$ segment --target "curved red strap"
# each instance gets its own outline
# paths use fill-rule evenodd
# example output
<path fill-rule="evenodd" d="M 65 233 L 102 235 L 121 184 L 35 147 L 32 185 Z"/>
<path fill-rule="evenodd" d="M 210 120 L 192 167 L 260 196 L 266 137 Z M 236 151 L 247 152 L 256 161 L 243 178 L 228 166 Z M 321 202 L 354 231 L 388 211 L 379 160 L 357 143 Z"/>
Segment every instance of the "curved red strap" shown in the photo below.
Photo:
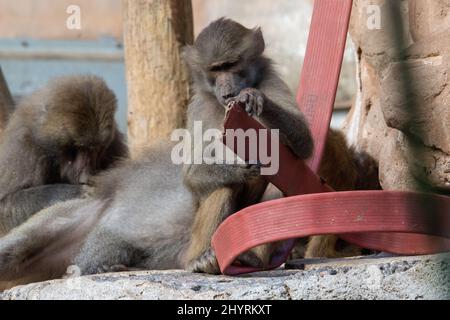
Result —
<path fill-rule="evenodd" d="M 277 174 L 265 178 L 291 197 L 263 203 L 244 209 L 228 218 L 218 229 L 212 238 L 212 245 L 216 253 L 222 272 L 226 274 L 236 274 L 256 271 L 260 269 L 230 265 L 235 258 L 249 249 L 262 244 L 320 234 L 339 234 L 343 239 L 367 248 L 401 254 L 423 254 L 450 251 L 450 232 L 450 197 L 406 192 L 368 191 L 335 192 L 327 185 L 301 160 L 296 157 L 288 147 L 279 144 L 279 170 Z M 260 123 L 246 113 L 241 105 L 235 104 L 230 108 L 224 125 L 226 129 L 265 129 Z M 293 241 L 287 241 L 272 258 L 269 268 L 277 267 L 285 261 L 293 245 Z M 248 147 L 242 150 L 237 149 L 237 143 L 231 144 L 229 137 L 225 135 L 224 142 L 243 159 L 248 161 L 255 160 L 249 158 Z M 270 148 L 270 132 L 266 135 L 257 135 L 258 155 L 260 147 L 266 145 Z M 268 140 L 261 144 L 261 136 Z"/>
<path fill-rule="evenodd" d="M 246 208 L 227 219 L 218 229 L 212 240 L 212 244 L 223 273 L 229 275 L 257 271 L 253 268 L 231 265 L 238 255 L 256 246 L 277 241 L 321 234 L 349 234 L 350 239 L 355 233 L 364 233 L 364 246 L 372 241 L 375 247 L 384 251 L 400 254 L 423 254 L 450 251 L 450 198 L 443 196 L 401 192 L 377 191 L 353 191 L 351 192 L 337 192 L 296 196 L 263 203 Z M 274 268 L 284 262 L 283 257 L 275 257 L 268 268 Z M 437 237 L 424 236 L 419 234 L 430 234 Z M 384 239 L 383 243 L 378 241 Z"/>
<path fill-rule="evenodd" d="M 245 209 L 231 216 L 221 225 L 213 236 L 212 243 L 222 272 L 229 275 L 258 271 L 260 269 L 232 265 L 235 258 L 249 249 L 262 244 L 320 234 L 339 234 L 343 239 L 364 247 L 401 254 L 423 254 L 450 251 L 450 197 L 405 192 L 370 191 L 334 192 L 315 174 L 319 167 L 325 143 L 332 112 L 341 65 L 352 4 L 352 0 L 316 0 L 297 101 L 309 121 L 316 145 L 315 153 L 309 164 L 311 168 L 295 157 L 289 149 L 280 144 L 280 169 L 278 174 L 267 178 L 288 196 L 293 197 L 262 203 Z M 264 128 L 235 105 L 228 114 L 224 128 L 237 129 Z M 293 244 L 292 240 L 283 243 L 272 257 L 269 268 L 277 267 L 285 261 Z M 249 160 L 245 155 L 238 154 L 242 158 Z"/>

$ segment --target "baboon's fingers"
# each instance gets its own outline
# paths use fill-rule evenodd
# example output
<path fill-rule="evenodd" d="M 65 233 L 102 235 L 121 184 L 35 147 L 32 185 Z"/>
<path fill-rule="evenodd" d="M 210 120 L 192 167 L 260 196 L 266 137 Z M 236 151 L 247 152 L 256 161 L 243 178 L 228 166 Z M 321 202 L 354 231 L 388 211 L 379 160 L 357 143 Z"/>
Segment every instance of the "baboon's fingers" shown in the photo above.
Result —
<path fill-rule="evenodd" d="M 212 248 L 210 248 L 204 252 L 199 258 L 189 263 L 186 269 L 191 272 L 201 273 L 216 274 L 220 274 L 220 270 L 216 257 L 215 253 Z"/>

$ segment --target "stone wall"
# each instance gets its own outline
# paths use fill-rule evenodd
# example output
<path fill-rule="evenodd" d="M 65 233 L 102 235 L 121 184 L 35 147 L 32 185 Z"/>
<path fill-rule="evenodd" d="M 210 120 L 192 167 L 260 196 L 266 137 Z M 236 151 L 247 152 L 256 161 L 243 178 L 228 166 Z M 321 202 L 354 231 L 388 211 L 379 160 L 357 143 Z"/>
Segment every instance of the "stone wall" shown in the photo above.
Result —
<path fill-rule="evenodd" d="M 435 190 L 450 193 L 450 2 L 442 0 L 405 0 L 393 2 L 382 0 L 355 0 L 350 30 L 351 36 L 357 49 L 357 76 L 358 90 L 355 103 L 347 119 L 345 126 L 348 138 L 352 144 L 367 151 L 379 161 L 381 182 L 384 189 L 399 190 L 414 190 L 424 183 Z M 377 14 L 379 9 L 380 28 L 373 28 L 373 20 Z M 397 8 L 400 16 L 391 18 Z"/>

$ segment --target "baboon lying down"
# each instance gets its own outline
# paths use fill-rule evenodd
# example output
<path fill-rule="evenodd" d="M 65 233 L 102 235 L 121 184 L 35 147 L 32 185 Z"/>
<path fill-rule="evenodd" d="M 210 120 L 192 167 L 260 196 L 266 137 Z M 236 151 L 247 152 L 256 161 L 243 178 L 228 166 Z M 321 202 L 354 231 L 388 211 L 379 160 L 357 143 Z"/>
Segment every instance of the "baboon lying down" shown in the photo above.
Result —
<path fill-rule="evenodd" d="M 194 203 L 190 193 L 182 184 L 181 167 L 174 165 L 170 158 L 171 146 L 167 144 L 153 147 L 139 160 L 127 160 L 121 165 L 95 178 L 95 193 L 91 199 L 72 200 L 55 205 L 41 211 L 0 239 L 0 289 L 8 288 L 16 285 L 62 277 L 70 265 L 77 265 L 83 275 L 120 270 L 130 267 L 148 269 L 178 269 L 184 267 L 183 254 L 189 242 L 192 222 L 195 211 Z"/>
<path fill-rule="evenodd" d="M 81 275 L 124 270 L 128 268 L 151 269 L 176 269 L 188 267 L 187 251 L 191 241 L 193 221 L 198 204 L 192 194 L 183 182 L 182 167 L 174 164 L 171 159 L 172 144 L 166 143 L 150 147 L 139 160 L 125 160 L 117 167 L 103 173 L 94 179 L 94 192 L 91 198 L 74 200 L 60 203 L 41 211 L 0 239 L 0 289 L 4 289 L 17 285 L 63 277 L 69 266 L 76 265 L 80 268 Z M 334 169 L 329 172 L 323 171 L 332 185 L 344 188 L 365 188 L 359 184 L 360 177 L 366 176 L 372 160 L 359 158 L 357 153 L 351 152 L 346 156 L 336 148 L 342 144 L 342 150 L 347 150 L 342 135 L 338 135 L 340 143 L 334 142 L 327 146 L 324 160 L 346 170 L 348 174 L 344 175 L 341 170 Z M 310 244 L 325 255 L 330 255 L 322 246 L 328 247 L 327 239 L 319 239 L 318 243 Z M 376 170 L 372 170 L 375 178 Z"/>
<path fill-rule="evenodd" d="M 107 171 L 94 179 L 94 193 L 91 198 L 74 200 L 60 203 L 41 211 L 0 239 L 0 290 L 21 284 L 59 278 L 63 276 L 69 266 L 75 265 L 79 267 L 81 274 L 91 274 L 115 271 L 122 271 L 128 268 L 149 269 L 179 269 L 188 267 L 187 253 L 191 238 L 193 221 L 198 205 L 191 193 L 183 183 L 182 166 L 174 165 L 170 157 L 173 144 L 167 143 L 154 146 L 148 149 L 139 160 L 124 160 L 117 168 Z M 342 167 L 349 167 L 348 175 L 336 175 L 340 170 L 329 173 L 330 178 L 335 177 L 330 184 L 348 187 L 359 187 L 357 179 L 368 172 L 360 173 L 360 169 L 367 168 L 370 161 L 351 166 L 353 162 L 352 153 L 347 157 L 336 157 L 329 146 L 324 159 L 332 160 Z M 313 244 L 319 250 L 328 243 L 325 239 Z M 334 148 L 340 144 L 333 143 Z"/>

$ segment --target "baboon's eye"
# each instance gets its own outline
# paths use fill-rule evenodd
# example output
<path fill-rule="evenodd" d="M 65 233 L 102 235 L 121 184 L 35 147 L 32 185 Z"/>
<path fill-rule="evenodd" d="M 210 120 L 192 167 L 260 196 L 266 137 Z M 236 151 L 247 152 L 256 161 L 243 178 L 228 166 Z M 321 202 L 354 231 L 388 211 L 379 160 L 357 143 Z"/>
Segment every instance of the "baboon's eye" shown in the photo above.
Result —
<path fill-rule="evenodd" d="M 66 155 L 69 159 L 73 159 L 72 160 L 76 158 L 78 152 L 78 148 L 76 148 L 76 147 L 72 145 L 72 146 L 67 147 L 66 150 Z"/>
<path fill-rule="evenodd" d="M 216 65 L 213 65 L 210 69 L 210 71 L 215 72 L 221 71 L 225 71 L 230 69 L 237 65 L 237 61 L 232 61 L 234 62 L 227 62 Z"/>
<path fill-rule="evenodd" d="M 244 78 L 248 77 L 247 76 L 247 70 L 243 69 L 244 70 L 239 70 L 237 73 L 239 77 Z"/>

